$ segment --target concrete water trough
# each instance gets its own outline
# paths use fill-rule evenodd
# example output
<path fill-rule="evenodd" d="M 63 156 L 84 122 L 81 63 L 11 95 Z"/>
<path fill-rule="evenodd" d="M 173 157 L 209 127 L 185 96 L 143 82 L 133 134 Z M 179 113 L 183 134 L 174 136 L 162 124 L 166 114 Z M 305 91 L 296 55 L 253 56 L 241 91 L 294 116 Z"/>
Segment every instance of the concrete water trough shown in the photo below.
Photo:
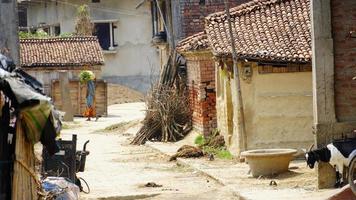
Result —
<path fill-rule="evenodd" d="M 251 172 L 254 177 L 264 176 L 275 175 L 288 171 L 290 161 L 294 158 L 294 154 L 298 151 L 294 149 L 258 149 L 256 150 L 252 150 L 246 151 L 241 153 L 241 156 L 245 158 L 250 167 Z"/>

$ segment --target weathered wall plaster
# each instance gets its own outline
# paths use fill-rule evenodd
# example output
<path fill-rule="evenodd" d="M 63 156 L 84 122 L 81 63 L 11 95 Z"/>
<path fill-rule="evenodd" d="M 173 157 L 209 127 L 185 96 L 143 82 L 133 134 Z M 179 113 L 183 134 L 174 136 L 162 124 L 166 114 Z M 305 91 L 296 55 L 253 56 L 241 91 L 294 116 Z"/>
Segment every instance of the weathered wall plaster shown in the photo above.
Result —
<path fill-rule="evenodd" d="M 253 72 L 252 79 L 248 82 L 241 80 L 241 85 L 245 116 L 247 140 L 247 149 L 264 148 L 305 148 L 313 142 L 312 128 L 313 122 L 312 97 L 312 81 L 311 72 L 281 73 L 259 74 L 256 63 L 252 63 Z M 231 121 L 232 116 L 237 113 L 233 109 L 231 99 L 230 88 L 231 80 L 230 73 L 217 67 L 217 100 L 218 128 L 224 135 L 228 142 L 231 151 L 236 154 L 239 150 L 238 135 L 236 130 L 232 130 L 233 124 Z"/>

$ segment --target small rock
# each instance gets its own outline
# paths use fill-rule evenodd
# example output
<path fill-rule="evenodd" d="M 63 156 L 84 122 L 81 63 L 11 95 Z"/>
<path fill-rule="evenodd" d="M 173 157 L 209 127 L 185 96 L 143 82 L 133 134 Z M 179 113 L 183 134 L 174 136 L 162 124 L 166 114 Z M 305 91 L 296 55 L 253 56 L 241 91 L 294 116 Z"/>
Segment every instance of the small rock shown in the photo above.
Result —
<path fill-rule="evenodd" d="M 209 156 L 209 161 L 213 161 L 214 160 L 214 156 L 215 155 L 211 154 Z"/>
<path fill-rule="evenodd" d="M 271 186 L 277 186 L 277 182 L 273 180 L 271 180 L 269 184 Z"/>
<path fill-rule="evenodd" d="M 162 187 L 162 185 L 159 185 L 154 182 L 149 182 L 145 184 L 145 187 Z"/>

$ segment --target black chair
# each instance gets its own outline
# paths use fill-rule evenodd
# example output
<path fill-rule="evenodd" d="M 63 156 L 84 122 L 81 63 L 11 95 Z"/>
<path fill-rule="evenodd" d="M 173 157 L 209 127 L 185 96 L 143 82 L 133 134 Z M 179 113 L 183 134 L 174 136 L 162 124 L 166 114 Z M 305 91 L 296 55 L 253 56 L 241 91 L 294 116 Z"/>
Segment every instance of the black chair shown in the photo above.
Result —
<path fill-rule="evenodd" d="M 42 156 L 43 154 L 42 174 L 45 176 L 51 176 L 64 177 L 70 179 L 74 184 L 76 180 L 77 163 L 76 165 L 76 155 L 77 135 L 72 135 L 72 140 L 59 140 L 57 141 L 60 151 L 54 155 L 50 156 L 44 147 Z"/>

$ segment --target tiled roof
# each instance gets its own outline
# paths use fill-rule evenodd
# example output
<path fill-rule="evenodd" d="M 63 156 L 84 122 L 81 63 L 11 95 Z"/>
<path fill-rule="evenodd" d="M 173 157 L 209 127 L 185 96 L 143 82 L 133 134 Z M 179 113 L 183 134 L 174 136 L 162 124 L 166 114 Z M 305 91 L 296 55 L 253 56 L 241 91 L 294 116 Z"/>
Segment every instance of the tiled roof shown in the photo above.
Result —
<path fill-rule="evenodd" d="M 104 64 L 104 60 L 101 48 L 99 43 L 96 37 L 90 36 L 81 37 L 52 38 L 46 39 L 20 39 L 20 62 L 22 67 L 44 67 L 49 66 L 53 67 L 68 66 L 77 66 L 96 65 L 100 65 Z"/>
<path fill-rule="evenodd" d="M 198 33 L 193 35 L 186 38 L 182 40 L 177 44 L 177 48 L 178 52 L 186 52 L 191 51 L 204 50 L 209 48 L 208 40 L 207 36 L 205 32 L 200 32 Z"/>
<path fill-rule="evenodd" d="M 233 26 L 233 32 L 237 53 L 240 58 L 252 59 L 269 61 L 288 62 L 311 62 L 311 32 L 310 7 L 310 0 L 252 0 L 252 1 L 230 9 Z M 206 30 L 213 53 L 217 56 L 225 56 L 231 53 L 230 37 L 228 29 L 227 16 L 224 11 L 209 15 L 206 19 Z"/>

